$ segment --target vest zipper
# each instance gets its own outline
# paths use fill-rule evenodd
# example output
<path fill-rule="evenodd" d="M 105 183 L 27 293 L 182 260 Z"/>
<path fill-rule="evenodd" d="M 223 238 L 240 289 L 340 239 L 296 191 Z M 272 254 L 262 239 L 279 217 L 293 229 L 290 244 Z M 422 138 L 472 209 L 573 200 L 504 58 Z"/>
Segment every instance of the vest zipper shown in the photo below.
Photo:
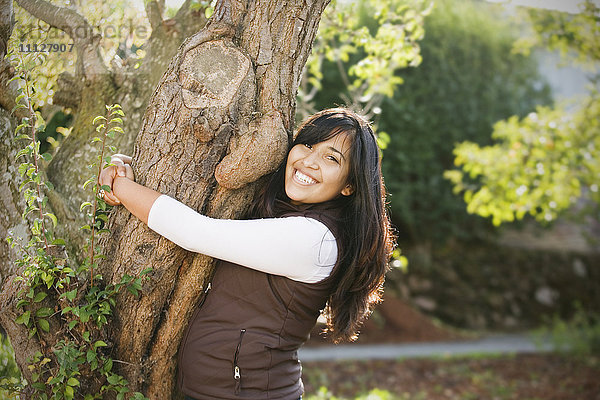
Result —
<path fill-rule="evenodd" d="M 239 394 L 241 389 L 241 378 L 240 369 L 238 365 L 238 358 L 241 345 L 243 337 L 246 331 L 245 329 L 241 329 L 240 331 L 240 335 L 239 339 L 234 356 L 234 361 L 233 376 L 236 383 L 235 386 L 235 394 Z"/>

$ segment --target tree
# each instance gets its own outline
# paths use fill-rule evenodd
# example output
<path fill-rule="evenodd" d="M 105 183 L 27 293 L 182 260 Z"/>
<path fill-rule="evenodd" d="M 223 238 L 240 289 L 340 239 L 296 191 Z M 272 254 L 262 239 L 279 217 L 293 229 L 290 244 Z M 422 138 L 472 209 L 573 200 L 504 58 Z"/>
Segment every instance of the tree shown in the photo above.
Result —
<path fill-rule="evenodd" d="M 294 122 L 294 96 L 326 1 L 280 3 L 275 1 L 240 2 L 232 1 L 219 2 L 210 21 L 204 29 L 188 37 L 178 49 L 149 100 L 136 141 L 133 165 L 140 182 L 173 196 L 209 215 L 232 219 L 243 213 L 256 187 L 255 181 L 276 167 L 284 155 Z M 155 235 L 124 211 L 116 210 L 109 221 L 113 236 L 105 242 L 106 261 L 100 269 L 106 283 L 117 282 L 125 272 L 134 273 L 147 266 L 153 266 L 151 281 L 138 299 L 124 293 L 117 300 L 111 338 L 116 358 L 122 361 L 120 370 L 134 390 L 141 390 L 152 398 L 172 398 L 176 353 L 183 328 L 202 290 L 203 279 L 214 262 L 208 257 L 189 254 Z M 118 101 L 130 107 L 130 119 L 141 118 L 145 96 L 131 96 L 136 87 L 153 88 L 129 80 L 118 81 L 118 71 L 106 69 L 97 50 L 98 35 L 77 36 L 77 28 L 91 29 L 84 18 L 74 10 L 39 1 L 24 0 L 17 3 L 33 15 L 68 33 L 74 42 L 77 53 L 77 72 L 69 79 L 70 99 L 78 100 L 75 127 L 48 168 L 48 175 L 57 190 L 49 196 L 52 208 L 64 220 L 77 213 L 78 174 L 87 157 L 86 146 L 92 136 L 91 117 L 101 113 L 105 103 Z M 18 363 L 27 379 L 31 378 L 27 361 L 35 350 L 57 341 L 51 335 L 62 334 L 60 329 L 27 340 L 27 329 L 15 323 L 18 286 L 10 276 L 3 281 L 1 321 L 15 348 Z M 166 23 L 152 11 L 161 5 L 154 1 L 148 3 L 147 10 L 154 28 L 153 37 L 157 37 Z M 10 208 L 23 209 L 14 190 L 12 198 L 2 204 L 7 215 L 16 214 Z M 159 53 L 173 47 L 167 40 L 152 40 L 150 48 Z M 124 149 L 136 136 L 132 129 L 119 146 Z M 2 259 L 2 271 L 11 272 L 10 254 Z M 60 317 L 49 317 L 52 326 L 61 327 Z M 150 65 L 148 75 L 139 75 L 138 80 L 148 79 L 156 65 Z M 189 2 L 182 7 L 181 16 L 191 9 Z M 9 131 L 3 131 L 3 136 L 10 143 Z M 169 57 L 152 56 L 159 62 Z M 13 220 L 8 227 L 19 224 Z"/>
<path fill-rule="evenodd" d="M 70 108 L 75 116 L 73 127 L 45 171 L 54 188 L 47 191 L 48 204 L 61 221 L 58 234 L 69 239 L 69 263 L 78 264 L 82 259 L 82 235 L 77 231 L 85 214 L 78 210 L 83 196 L 79 186 L 85 178 L 84 166 L 98 154 L 88 144 L 96 133 L 91 119 L 105 113 L 104 104 L 123 103 L 125 133 L 116 145 L 121 151 L 128 152 L 135 145 L 133 166 L 141 183 L 175 197 L 206 215 L 223 218 L 236 218 L 243 214 L 260 183 L 260 177 L 272 171 L 283 158 L 293 130 L 296 91 L 327 0 L 284 2 L 262 0 L 251 2 L 228 0 L 217 2 L 210 20 L 201 31 L 210 2 L 187 1 L 170 19 L 164 18 L 164 1 L 146 2 L 146 13 L 153 32 L 144 46 L 145 58 L 131 51 L 131 44 L 117 50 L 124 57 L 111 59 L 110 68 L 102 56 L 106 42 L 75 6 L 61 7 L 44 1 L 18 0 L 19 6 L 49 26 L 67 33 L 74 46 L 74 70 L 58 75 L 54 102 Z M 108 223 L 113 235 L 103 239 L 105 261 L 98 266 L 105 285 L 119 282 L 125 274 L 136 274 L 151 265 L 150 281 L 141 288 L 142 296 L 135 297 L 128 293 L 119 293 L 105 344 L 119 362 L 118 371 L 128 379 L 131 389 L 141 391 L 151 398 L 171 398 L 174 383 L 175 357 L 181 336 L 213 263 L 210 258 L 186 252 L 154 234 L 126 211 L 114 209 Z M 16 305 L 22 285 L 15 281 L 14 253 L 9 249 L 0 256 L 0 270 L 3 276 L 0 322 L 12 340 L 18 363 L 25 377 L 31 381 L 32 373 L 27 367 L 37 351 L 51 355 L 51 347 L 65 331 L 64 321 L 56 313 L 47 318 L 52 329 L 30 338 L 24 326 L 15 322 L 19 315 Z M 13 120 L 3 131 L 2 183 L 12 194 L 1 198 L 0 212 L 8 217 L 0 222 L 3 234 L 9 230 L 26 231 L 18 214 L 26 207 L 18 194 L 19 181 L 14 160 L 16 146 L 11 137 L 17 123 Z M 3 60 L 1 111 L 13 109 L 16 82 L 9 83 L 15 69 Z M 2 37 L 6 43 L 13 25 L 10 11 L 7 17 L 2 13 Z M 43 300 L 51 308 L 61 310 L 54 295 L 48 294 Z M 88 381 L 79 385 L 92 393 L 102 382 Z M 80 290 L 91 287 L 90 277 L 81 277 Z M 27 116 L 17 107 L 13 117 Z"/>
<path fill-rule="evenodd" d="M 515 116 L 497 123 L 494 128 L 493 138 L 496 144 L 484 146 L 465 141 L 455 148 L 455 164 L 463 170 L 446 171 L 446 177 L 451 180 L 457 193 L 462 192 L 469 212 L 492 218 L 495 225 L 521 219 L 529 215 L 542 222 L 548 223 L 567 210 L 584 195 L 594 206 L 585 208 L 586 215 L 597 220 L 600 201 L 598 178 L 600 171 L 600 138 L 599 129 L 600 111 L 599 74 L 590 76 L 589 96 L 580 100 L 578 106 L 569 110 L 564 105 L 553 108 L 539 107 L 536 111 L 521 119 Z M 528 41 L 528 45 L 541 44 L 552 50 L 559 50 L 565 55 L 571 54 L 580 62 L 595 64 L 600 60 L 600 49 L 598 43 L 600 8 L 591 1 L 586 1 L 581 13 L 575 15 L 535 10 L 529 12 L 537 36 Z"/>

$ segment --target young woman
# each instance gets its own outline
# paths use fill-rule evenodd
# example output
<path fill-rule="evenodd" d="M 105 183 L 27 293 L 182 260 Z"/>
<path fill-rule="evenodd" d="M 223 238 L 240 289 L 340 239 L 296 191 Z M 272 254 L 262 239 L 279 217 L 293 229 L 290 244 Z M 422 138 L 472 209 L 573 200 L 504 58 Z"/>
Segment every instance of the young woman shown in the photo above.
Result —
<path fill-rule="evenodd" d="M 385 194 L 376 139 L 368 123 L 356 114 L 346 109 L 336 108 L 317 113 L 302 124 L 287 156 L 255 201 L 247 220 L 220 220 L 206 217 L 171 198 L 135 183 L 128 157 L 116 156 L 113 160 L 116 165 L 104 169 L 98 181 L 113 188 L 103 196 L 111 205 L 122 204 L 152 229 L 186 249 L 220 259 L 205 295 L 191 320 L 181 345 L 179 359 L 179 380 L 181 389 L 188 399 L 298 399 L 302 394 L 301 368 L 296 351 L 307 339 L 321 311 L 327 318 L 327 333 L 333 342 L 356 339 L 361 324 L 381 297 L 384 278 L 394 239 L 385 209 Z"/>

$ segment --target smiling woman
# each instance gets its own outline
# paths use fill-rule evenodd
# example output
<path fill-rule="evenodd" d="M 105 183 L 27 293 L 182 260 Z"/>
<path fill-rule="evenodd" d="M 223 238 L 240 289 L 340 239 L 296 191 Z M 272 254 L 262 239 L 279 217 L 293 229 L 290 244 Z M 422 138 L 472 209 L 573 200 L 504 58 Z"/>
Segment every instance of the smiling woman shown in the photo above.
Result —
<path fill-rule="evenodd" d="M 338 108 L 319 112 L 302 124 L 286 158 L 273 174 L 253 204 L 248 220 L 225 220 L 209 218 L 177 201 L 134 182 L 129 157 L 114 156 L 114 166 L 106 168 L 100 176 L 100 182 L 113 188 L 105 197 L 110 204 L 122 204 L 155 231 L 185 249 L 220 259 L 199 307 L 190 322 L 179 352 L 180 387 L 186 398 L 267 398 L 296 399 L 304 393 L 297 350 L 306 341 L 322 309 L 328 320 L 328 334 L 333 341 L 354 340 L 362 323 L 381 296 L 383 282 L 394 240 L 385 209 L 385 194 L 380 167 L 379 153 L 374 134 L 367 122 L 349 110 Z"/>

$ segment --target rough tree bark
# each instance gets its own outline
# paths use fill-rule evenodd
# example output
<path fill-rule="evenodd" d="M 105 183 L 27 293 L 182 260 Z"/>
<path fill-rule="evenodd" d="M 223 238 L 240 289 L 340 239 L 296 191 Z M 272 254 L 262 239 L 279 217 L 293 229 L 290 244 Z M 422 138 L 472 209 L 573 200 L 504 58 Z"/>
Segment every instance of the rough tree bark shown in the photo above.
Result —
<path fill-rule="evenodd" d="M 51 194 L 51 205 L 63 224 L 70 227 L 64 234 L 71 239 L 78 236 L 72 229 L 77 226 L 81 171 L 93 156 L 88 144 L 93 134 L 91 119 L 102 112 L 105 103 L 121 102 L 130 120 L 142 120 L 133 155 L 133 166 L 139 182 L 176 198 L 207 215 L 223 218 L 237 218 L 245 211 L 257 187 L 259 178 L 275 169 L 284 156 L 293 128 L 296 90 L 322 13 L 329 0 L 281 1 L 274 0 L 224 1 L 217 3 L 214 15 L 204 29 L 186 39 L 171 61 L 148 102 L 137 90 L 143 80 L 152 81 L 151 67 L 146 75 L 122 72 L 122 64 L 108 69 L 101 63 L 96 49 L 98 37 L 74 38 L 78 56 L 77 76 L 62 76 L 63 88 L 55 95 L 77 111 L 75 127 L 48 169 L 48 176 L 57 189 Z M 108 261 L 100 267 L 105 282 L 116 282 L 124 273 L 133 274 L 149 266 L 155 268 L 138 299 L 124 293 L 118 300 L 110 337 L 121 371 L 136 390 L 140 390 L 153 399 L 173 398 L 176 354 L 182 334 L 213 262 L 209 257 L 188 253 L 155 234 L 124 210 L 116 208 L 110 220 L 112 236 L 104 242 Z M 71 10 L 61 9 L 43 1 L 17 0 L 20 5 L 36 16 L 74 36 L 74 28 L 88 22 Z M 2 288 L 0 321 L 12 339 L 17 355 L 28 355 L 38 343 L 20 343 L 14 338 L 27 337 L 24 329 L 14 324 L 15 289 L 7 277 Z M 155 38 L 169 34 L 178 23 L 167 23 L 160 18 L 160 3 L 150 2 L 147 9 Z M 128 134 L 119 146 L 126 151 L 138 131 L 132 121 L 126 128 Z M 161 47 L 164 38 L 151 41 L 155 54 L 166 54 L 176 40 Z M 26 356 L 19 356 L 19 364 L 27 377 Z M 9 256 L 0 268 L 8 272 Z M 181 22 L 191 14 L 180 12 Z"/>

